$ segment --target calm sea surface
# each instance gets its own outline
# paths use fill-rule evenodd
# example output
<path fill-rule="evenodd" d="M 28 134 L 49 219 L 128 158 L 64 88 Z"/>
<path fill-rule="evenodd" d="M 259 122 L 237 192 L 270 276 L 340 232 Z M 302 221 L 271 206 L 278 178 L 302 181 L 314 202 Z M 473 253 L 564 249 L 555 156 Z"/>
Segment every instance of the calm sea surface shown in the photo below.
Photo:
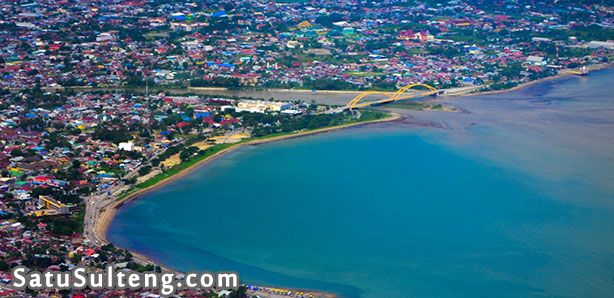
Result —
<path fill-rule="evenodd" d="M 192 174 L 121 208 L 107 233 L 114 244 L 148 255 L 162 264 L 181 270 L 238 271 L 244 283 L 331 291 L 347 297 L 521 297 L 531 296 L 614 297 L 614 83 L 614 69 L 592 73 L 588 78 L 571 77 L 538 84 L 520 91 L 487 96 L 446 99 L 450 103 L 465 109 L 469 113 L 450 113 L 399 111 L 409 117 L 403 121 L 361 127 L 239 149 L 202 167 Z M 418 122 L 439 127 L 415 126 Z"/>

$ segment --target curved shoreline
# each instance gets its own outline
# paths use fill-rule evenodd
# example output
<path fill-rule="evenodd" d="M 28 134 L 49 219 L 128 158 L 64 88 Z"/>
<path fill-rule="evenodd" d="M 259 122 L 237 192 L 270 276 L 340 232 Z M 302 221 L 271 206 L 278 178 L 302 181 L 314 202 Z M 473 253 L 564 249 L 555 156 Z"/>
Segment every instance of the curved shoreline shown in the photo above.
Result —
<path fill-rule="evenodd" d="M 464 97 L 489 95 L 515 91 L 520 89 L 534 85 L 540 83 L 546 82 L 563 78 L 577 75 L 570 71 L 568 71 L 551 76 L 523 83 L 508 89 L 496 90 L 483 91 L 474 93 L 456 94 L 449 95 L 449 97 L 458 97 L 462 96 Z M 610 68 L 614 68 L 614 62 L 605 63 L 592 65 L 587 67 L 589 72 L 601 70 Z"/>
<path fill-rule="evenodd" d="M 233 145 L 197 162 L 193 165 L 172 176 L 160 181 L 153 185 L 130 194 L 120 200 L 116 199 L 102 209 L 93 211 L 100 213 L 97 219 L 93 224 L 94 226 L 92 230 L 95 238 L 106 244 L 111 243 L 107 238 L 108 230 L 118 210 L 128 202 L 138 199 L 142 196 L 150 192 L 161 188 L 192 173 L 200 167 L 237 149 L 247 146 L 255 145 L 278 141 L 295 138 L 343 129 L 356 126 L 372 124 L 372 123 L 389 122 L 403 119 L 402 115 L 395 113 L 391 113 L 393 117 L 368 121 L 352 123 L 319 129 L 263 139 L 259 139 Z M 136 252 L 130 251 L 136 260 L 145 263 L 158 264 L 155 260 L 142 254 Z M 321 294 L 327 297 L 335 297 L 334 295 L 320 291 L 297 289 L 298 290 Z M 160 266 L 167 270 L 177 272 L 179 271 L 165 266 Z"/>
<path fill-rule="evenodd" d="M 107 232 L 118 210 L 130 201 L 138 199 L 142 196 L 150 192 L 161 188 L 192 173 L 202 166 L 226 154 L 244 146 L 261 144 L 331 131 L 373 123 L 393 121 L 403 119 L 404 117 L 394 112 L 392 117 L 370 121 L 359 122 L 296 133 L 264 139 L 259 139 L 233 145 L 197 162 L 193 165 L 172 176 L 160 181 L 154 185 L 136 191 L 119 200 L 114 199 L 111 203 L 103 207 L 99 210 L 94 211 L 98 213 L 97 220 L 94 222 L 92 231 L 95 239 L 99 240 L 103 243 L 111 243 L 107 238 Z M 567 72 L 553 76 L 536 80 L 519 85 L 509 89 L 488 91 L 483 92 L 448 95 L 447 97 L 472 96 L 494 94 L 512 91 L 533 85 L 539 83 L 553 80 L 569 76 L 574 74 Z M 142 254 L 131 251 L 136 262 L 158 264 L 155 260 Z M 592 67 L 590 71 L 605 69 L 614 67 L 614 63 L 603 63 Z M 162 266 L 165 270 L 176 271 L 174 269 Z M 313 291 L 305 290 L 313 293 L 318 291 Z"/>

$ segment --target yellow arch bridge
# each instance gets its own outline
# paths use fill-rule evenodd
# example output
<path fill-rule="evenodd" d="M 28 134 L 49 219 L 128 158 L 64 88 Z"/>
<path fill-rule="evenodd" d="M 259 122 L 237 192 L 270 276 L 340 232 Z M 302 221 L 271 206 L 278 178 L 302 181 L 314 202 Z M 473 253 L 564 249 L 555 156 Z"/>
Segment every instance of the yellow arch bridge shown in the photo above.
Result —
<path fill-rule="evenodd" d="M 435 88 L 426 84 L 417 83 L 419 84 L 412 84 L 404 87 L 395 92 L 369 91 L 361 94 L 357 96 L 347 104 L 344 108 L 352 110 L 352 109 L 357 108 L 373 105 L 396 101 L 404 99 L 427 96 L 432 95 L 436 95 L 440 92 Z M 376 101 L 360 102 L 363 98 L 369 95 L 383 95 L 385 98 Z M 423 92 L 407 94 L 404 93 L 412 88 L 420 86 L 425 88 L 428 90 L 419 90 Z"/>

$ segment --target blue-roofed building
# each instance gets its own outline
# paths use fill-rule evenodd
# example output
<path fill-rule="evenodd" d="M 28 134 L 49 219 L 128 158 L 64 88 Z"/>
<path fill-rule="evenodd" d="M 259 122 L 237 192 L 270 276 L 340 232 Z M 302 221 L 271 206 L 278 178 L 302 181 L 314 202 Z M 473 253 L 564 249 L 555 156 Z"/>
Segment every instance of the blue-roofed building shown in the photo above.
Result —
<path fill-rule="evenodd" d="M 171 18 L 177 20 L 185 20 L 186 18 L 185 14 L 183 13 L 173 13 L 172 15 L 171 13 Z"/>
<path fill-rule="evenodd" d="M 218 11 L 220 12 L 216 12 L 212 14 L 212 17 L 218 17 L 216 18 L 224 17 L 228 17 L 228 14 L 224 11 Z"/>

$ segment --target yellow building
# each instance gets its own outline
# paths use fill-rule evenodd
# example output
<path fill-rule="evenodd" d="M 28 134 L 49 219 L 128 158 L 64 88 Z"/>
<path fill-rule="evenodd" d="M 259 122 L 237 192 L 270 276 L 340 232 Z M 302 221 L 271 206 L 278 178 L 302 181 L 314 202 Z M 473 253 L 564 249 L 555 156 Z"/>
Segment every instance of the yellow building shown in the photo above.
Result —
<path fill-rule="evenodd" d="M 301 22 L 296 26 L 300 29 L 307 28 L 311 28 L 312 26 L 309 21 L 305 21 L 307 20 Z"/>
<path fill-rule="evenodd" d="M 38 204 L 44 208 L 52 212 L 47 212 L 45 213 L 51 213 L 55 210 L 55 214 L 70 214 L 80 208 L 73 204 L 65 204 L 52 198 L 49 196 L 40 195 Z M 42 212 L 47 211 L 45 210 L 41 210 Z M 52 215 L 48 214 L 46 215 Z M 41 215 L 36 215 L 39 216 Z"/>

